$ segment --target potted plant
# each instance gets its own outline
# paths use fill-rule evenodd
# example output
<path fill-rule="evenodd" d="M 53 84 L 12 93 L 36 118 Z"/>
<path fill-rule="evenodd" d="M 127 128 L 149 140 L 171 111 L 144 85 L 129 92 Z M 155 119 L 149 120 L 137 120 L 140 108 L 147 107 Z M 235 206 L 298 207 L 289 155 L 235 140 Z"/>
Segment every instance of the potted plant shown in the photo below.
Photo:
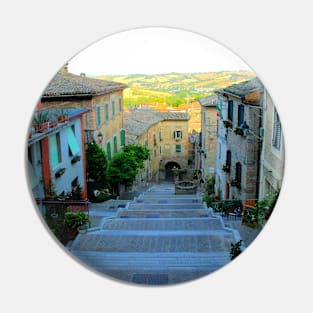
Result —
<path fill-rule="evenodd" d="M 230 173 L 230 169 L 229 165 L 225 164 L 222 166 L 222 170 L 225 172 Z"/>
<path fill-rule="evenodd" d="M 243 241 L 241 240 L 239 240 L 239 241 L 235 243 L 231 243 L 230 257 L 231 259 L 232 260 L 238 256 L 242 251 L 241 246 Z"/>
<path fill-rule="evenodd" d="M 65 212 L 64 224 L 70 228 L 74 229 L 78 229 L 78 228 L 89 224 L 90 222 L 88 215 L 85 213 L 80 211 L 76 212 L 66 211 L 68 212 Z"/>
<path fill-rule="evenodd" d="M 239 128 L 238 126 L 236 129 L 235 127 L 234 133 L 237 135 L 243 136 L 244 134 L 244 133 L 243 129 Z"/>
<path fill-rule="evenodd" d="M 230 183 L 232 185 L 230 186 L 236 187 L 240 189 L 241 187 L 241 183 L 236 179 L 232 179 Z"/>
<path fill-rule="evenodd" d="M 56 115 L 58 122 L 63 123 L 61 122 L 65 122 L 68 118 L 68 110 L 63 108 L 59 108 L 58 110 L 57 108 Z"/>
<path fill-rule="evenodd" d="M 57 178 L 61 177 L 64 173 L 66 169 L 67 168 L 61 168 L 57 170 L 55 174 L 56 179 Z"/>
<path fill-rule="evenodd" d="M 79 161 L 81 160 L 81 156 L 80 155 L 76 155 L 71 159 L 71 163 L 74 164 Z"/>
<path fill-rule="evenodd" d="M 50 119 L 49 126 L 50 128 L 54 128 L 58 125 L 58 121 L 56 117 L 51 117 Z"/>
<path fill-rule="evenodd" d="M 33 124 L 32 122 L 35 132 L 40 133 L 45 131 L 48 129 L 49 121 L 49 113 L 47 112 L 40 112 L 36 114 L 35 113 L 33 120 Z"/>
<path fill-rule="evenodd" d="M 225 120 L 224 119 L 223 123 L 226 129 L 227 128 L 232 128 L 233 126 L 231 121 Z"/>

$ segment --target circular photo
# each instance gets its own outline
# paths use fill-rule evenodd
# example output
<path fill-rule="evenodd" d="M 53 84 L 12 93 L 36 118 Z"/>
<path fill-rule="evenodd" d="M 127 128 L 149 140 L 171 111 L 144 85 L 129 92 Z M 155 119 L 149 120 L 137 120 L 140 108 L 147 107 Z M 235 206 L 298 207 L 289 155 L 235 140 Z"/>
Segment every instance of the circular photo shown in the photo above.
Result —
<path fill-rule="evenodd" d="M 173 285 L 198 279 L 219 270 L 241 254 L 261 232 L 272 213 L 282 185 L 284 166 L 284 142 L 279 114 L 266 88 L 253 70 L 231 51 L 212 40 L 189 31 L 167 28 L 142 28 L 123 32 L 107 37 L 85 49 L 62 65 L 38 98 L 31 117 L 27 137 L 27 175 L 29 188 L 35 207 L 44 225 L 61 247 L 87 268 L 107 278 L 136 285 Z"/>

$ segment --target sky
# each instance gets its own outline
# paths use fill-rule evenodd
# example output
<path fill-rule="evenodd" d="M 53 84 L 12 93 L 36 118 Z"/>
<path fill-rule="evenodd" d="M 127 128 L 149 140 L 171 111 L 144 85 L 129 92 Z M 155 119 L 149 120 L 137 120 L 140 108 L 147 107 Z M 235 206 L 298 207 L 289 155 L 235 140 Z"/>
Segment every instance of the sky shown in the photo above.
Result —
<path fill-rule="evenodd" d="M 84 73 L 88 76 L 105 75 L 150 74 L 159 74 L 175 72 L 181 73 L 212 72 L 228 70 L 252 70 L 249 66 L 230 50 L 210 39 L 201 35 L 187 31 L 169 28 L 142 28 L 123 32 L 112 35 L 94 43 L 82 50 L 69 61 L 69 72 L 76 74 Z"/>

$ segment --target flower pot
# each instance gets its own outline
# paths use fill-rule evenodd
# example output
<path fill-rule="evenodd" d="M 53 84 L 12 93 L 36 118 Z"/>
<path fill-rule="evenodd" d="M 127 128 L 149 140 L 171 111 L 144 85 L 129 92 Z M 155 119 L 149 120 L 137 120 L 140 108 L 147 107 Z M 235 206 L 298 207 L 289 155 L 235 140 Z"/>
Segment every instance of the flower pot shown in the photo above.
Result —
<path fill-rule="evenodd" d="M 44 131 L 48 130 L 49 123 L 47 122 L 40 124 L 35 124 L 34 126 L 35 132 L 40 133 L 44 132 Z"/>
<path fill-rule="evenodd" d="M 50 122 L 50 125 L 49 123 L 50 128 L 54 128 L 58 125 L 58 121 L 52 121 L 54 122 Z"/>
<path fill-rule="evenodd" d="M 66 116 L 62 116 L 58 117 L 58 122 L 62 123 L 66 121 Z"/>

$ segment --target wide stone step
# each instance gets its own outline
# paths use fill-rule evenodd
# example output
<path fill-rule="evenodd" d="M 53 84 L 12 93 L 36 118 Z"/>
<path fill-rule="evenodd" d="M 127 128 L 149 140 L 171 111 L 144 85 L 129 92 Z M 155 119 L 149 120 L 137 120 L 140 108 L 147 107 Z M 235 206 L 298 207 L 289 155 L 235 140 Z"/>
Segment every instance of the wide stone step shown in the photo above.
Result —
<path fill-rule="evenodd" d="M 78 236 L 72 245 L 72 249 L 76 250 L 113 252 L 192 252 L 197 253 L 201 252 L 206 253 L 228 253 L 231 247 L 231 243 L 235 241 L 232 231 L 220 231 L 216 230 L 212 231 L 153 231 L 109 231 L 103 230 Z"/>
<path fill-rule="evenodd" d="M 135 203 L 152 204 L 165 204 L 163 205 L 170 204 L 177 204 L 181 203 L 188 204 L 186 203 L 198 204 L 202 204 L 202 199 L 198 198 L 184 198 L 180 197 L 174 198 L 140 198 L 139 196 L 139 198 L 133 201 L 132 203 L 137 204 Z"/>
<path fill-rule="evenodd" d="M 104 252 L 84 251 L 72 251 L 75 257 L 91 268 L 105 275 L 126 281 L 138 284 L 153 285 L 165 285 L 189 281 L 206 275 L 213 272 L 230 262 L 229 253 L 218 253 L 214 254 L 198 253 L 121 253 Z"/>
<path fill-rule="evenodd" d="M 165 209 L 156 209 L 152 210 L 146 209 L 142 209 L 134 210 L 136 209 L 128 210 L 120 210 L 118 214 L 118 217 L 123 218 L 180 218 L 203 217 L 211 217 L 212 215 L 211 211 L 208 209 L 169 209 L 163 208 Z"/>
<path fill-rule="evenodd" d="M 172 203 L 166 204 L 154 204 L 136 203 L 132 203 L 129 205 L 129 209 L 134 210 L 146 209 L 153 210 L 163 210 L 161 209 L 167 210 L 186 209 L 203 209 L 205 208 L 204 204 L 196 203 L 189 203 L 185 204 L 181 203 L 177 204 Z"/>
<path fill-rule="evenodd" d="M 204 269 L 218 265 L 225 264 L 230 261 L 229 253 L 213 253 L 209 254 L 205 253 L 150 253 L 110 252 L 86 251 L 72 250 L 73 255 L 89 264 L 93 264 L 99 268 L 126 270 L 147 268 L 152 269 L 181 269 L 183 268 L 188 269 L 196 267 Z"/>
<path fill-rule="evenodd" d="M 159 219 L 161 218 L 152 219 L 139 219 L 133 218 L 135 219 L 121 219 L 107 220 L 104 225 L 104 229 L 109 230 L 213 230 L 222 229 L 223 227 L 221 220 L 217 218 L 183 218 L 179 219 L 173 218 Z"/>

